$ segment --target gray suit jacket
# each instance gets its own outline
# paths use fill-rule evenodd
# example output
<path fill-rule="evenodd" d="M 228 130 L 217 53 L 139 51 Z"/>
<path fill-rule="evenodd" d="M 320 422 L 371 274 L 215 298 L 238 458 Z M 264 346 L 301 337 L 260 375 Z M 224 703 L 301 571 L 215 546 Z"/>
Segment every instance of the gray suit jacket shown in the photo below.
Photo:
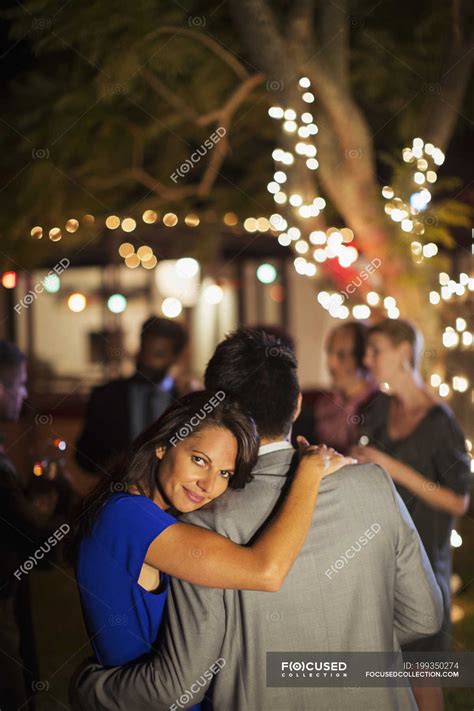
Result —
<path fill-rule="evenodd" d="M 351 465 L 322 480 L 315 516 L 304 547 L 280 591 L 272 593 L 204 588 L 173 578 L 168 599 L 168 614 L 156 655 L 138 664 L 106 670 L 92 663 L 77 678 L 77 709 L 144 711 L 149 709 L 178 711 L 202 700 L 218 711 L 286 711 L 292 707 L 302 711 L 368 711 L 417 709 L 410 688 L 266 688 L 266 651 L 292 652 L 341 651 L 398 651 L 402 643 L 436 633 L 442 622 L 442 598 L 426 555 L 411 518 L 387 474 L 377 465 Z M 249 542 L 270 515 L 283 489 L 295 450 L 281 450 L 262 455 L 254 469 L 255 479 L 242 490 L 231 490 L 210 505 L 182 518 L 187 521 L 218 531 L 237 542 Z"/>

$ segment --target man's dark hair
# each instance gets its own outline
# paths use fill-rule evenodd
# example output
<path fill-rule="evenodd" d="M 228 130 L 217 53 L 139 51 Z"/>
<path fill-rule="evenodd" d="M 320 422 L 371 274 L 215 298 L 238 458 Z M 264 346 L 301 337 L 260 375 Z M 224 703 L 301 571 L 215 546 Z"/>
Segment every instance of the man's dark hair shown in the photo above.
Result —
<path fill-rule="evenodd" d="M 4 340 L 0 340 L 0 382 L 7 387 L 11 386 L 21 366 L 26 360 L 25 354 L 13 343 Z"/>
<path fill-rule="evenodd" d="M 288 347 L 292 351 L 296 353 L 295 342 L 292 336 L 282 327 L 278 325 L 260 325 L 260 324 L 253 327 L 256 330 L 261 330 L 267 333 L 276 337 L 280 344 Z"/>
<path fill-rule="evenodd" d="M 297 376 L 297 362 L 294 352 L 274 336 L 260 329 L 241 328 L 226 337 L 217 347 L 207 366 L 204 377 L 206 389 L 214 390 L 219 389 L 237 400 L 252 416 L 257 426 L 260 436 L 268 437 L 286 434 L 291 427 L 298 400 L 299 388 Z"/>
<path fill-rule="evenodd" d="M 188 339 L 188 335 L 186 329 L 180 323 L 163 318 L 151 316 L 143 323 L 140 338 L 140 344 L 143 345 L 144 340 L 149 337 L 166 338 L 173 341 L 175 353 L 178 354 L 184 349 Z"/>

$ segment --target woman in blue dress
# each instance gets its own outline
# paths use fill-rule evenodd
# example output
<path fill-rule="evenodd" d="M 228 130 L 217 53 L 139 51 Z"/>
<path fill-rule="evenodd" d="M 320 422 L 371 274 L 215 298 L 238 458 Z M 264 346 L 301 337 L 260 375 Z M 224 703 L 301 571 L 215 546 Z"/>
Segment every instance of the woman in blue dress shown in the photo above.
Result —
<path fill-rule="evenodd" d="M 287 495 L 274 518 L 255 543 L 243 547 L 208 529 L 177 521 L 174 513 L 194 511 L 224 493 L 227 487 L 241 488 L 250 480 L 258 449 L 258 437 L 253 421 L 236 404 L 203 391 L 186 396 L 171 407 L 133 443 L 127 461 L 85 499 L 75 530 L 76 572 L 85 622 L 97 661 L 104 666 L 124 665 L 153 650 L 166 601 L 169 575 L 175 576 L 192 583 L 211 587 L 273 591 L 279 589 L 302 546 L 310 525 L 322 477 L 353 461 L 324 447 L 305 447 Z"/>

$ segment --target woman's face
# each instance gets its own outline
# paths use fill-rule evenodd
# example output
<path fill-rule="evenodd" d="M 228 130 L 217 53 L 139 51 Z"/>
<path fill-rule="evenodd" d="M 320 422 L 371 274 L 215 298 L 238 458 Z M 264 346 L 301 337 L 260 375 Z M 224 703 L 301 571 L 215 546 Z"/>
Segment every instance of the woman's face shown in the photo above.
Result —
<path fill-rule="evenodd" d="M 368 343 L 364 359 L 365 365 L 371 372 L 375 380 L 379 383 L 391 383 L 395 375 L 399 373 L 404 357 L 404 349 L 401 348 L 402 344 L 395 346 L 388 337 L 380 333 L 375 333 L 369 337 Z"/>
<path fill-rule="evenodd" d="M 342 388 L 359 375 L 358 371 L 356 358 L 354 354 L 355 345 L 353 336 L 350 331 L 341 329 L 333 332 L 328 340 L 326 351 L 327 365 L 331 378 L 332 383 L 335 388 Z"/>
<path fill-rule="evenodd" d="M 182 440 L 177 445 L 156 449 L 156 455 L 161 461 L 158 477 L 162 493 L 157 492 L 155 502 L 163 508 L 171 506 L 182 512 L 190 512 L 200 508 L 226 491 L 231 477 L 234 473 L 237 453 L 237 441 L 233 434 L 227 429 L 211 426 L 205 427 Z"/>

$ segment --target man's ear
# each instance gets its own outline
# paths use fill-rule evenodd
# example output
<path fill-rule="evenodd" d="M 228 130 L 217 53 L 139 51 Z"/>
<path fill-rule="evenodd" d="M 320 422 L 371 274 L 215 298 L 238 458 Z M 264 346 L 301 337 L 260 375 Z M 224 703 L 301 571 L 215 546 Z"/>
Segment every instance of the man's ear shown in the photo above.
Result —
<path fill-rule="evenodd" d="M 302 395 L 301 391 L 299 391 L 298 396 L 296 408 L 293 417 L 293 421 L 294 423 L 300 414 L 302 406 Z"/>
<path fill-rule="evenodd" d="M 157 447 L 155 450 L 156 457 L 160 460 L 162 460 L 164 456 L 166 451 L 166 447 L 162 446 L 161 447 Z"/>

